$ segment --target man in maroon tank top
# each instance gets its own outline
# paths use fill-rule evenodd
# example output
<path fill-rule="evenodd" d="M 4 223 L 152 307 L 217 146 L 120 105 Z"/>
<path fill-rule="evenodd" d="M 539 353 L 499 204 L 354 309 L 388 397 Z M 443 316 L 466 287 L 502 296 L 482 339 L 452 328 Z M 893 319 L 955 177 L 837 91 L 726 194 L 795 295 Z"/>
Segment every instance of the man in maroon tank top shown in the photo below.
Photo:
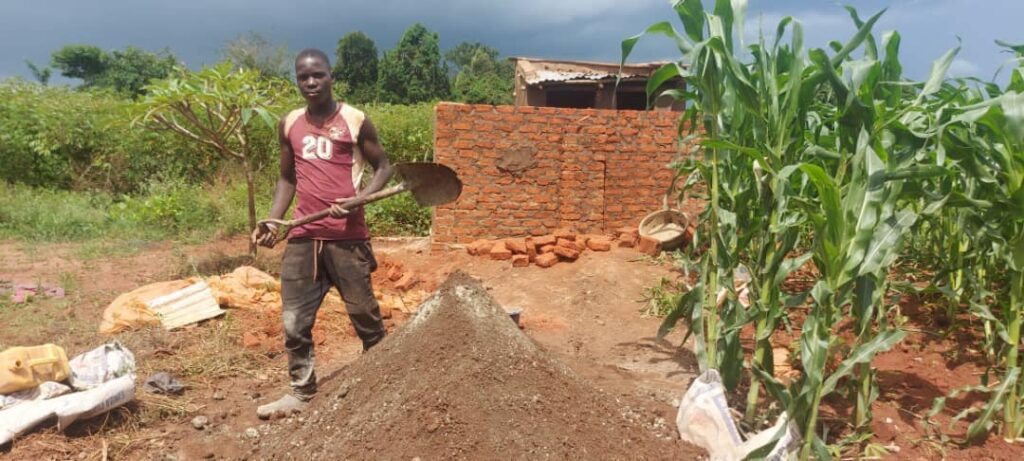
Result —
<path fill-rule="evenodd" d="M 354 197 L 370 194 L 383 188 L 391 175 L 390 163 L 379 142 L 375 128 L 363 113 L 333 98 L 329 60 L 321 50 L 307 49 L 299 53 L 295 65 L 297 85 L 308 105 L 283 117 L 279 126 L 280 154 L 280 174 L 270 212 L 270 218 L 282 218 L 297 193 L 298 198 L 294 214 L 296 218 L 330 207 L 330 217 L 292 229 L 287 236 L 288 241 L 282 261 L 282 313 L 292 393 L 257 409 L 258 416 L 264 419 L 289 415 L 303 410 L 316 391 L 312 331 L 320 305 L 331 286 L 338 287 L 350 319 L 366 350 L 384 338 L 385 331 L 371 285 L 371 274 L 377 266 L 369 241 L 369 234 L 361 207 L 350 209 L 345 204 Z M 262 246 L 271 247 L 277 243 L 277 229 L 272 224 L 255 229 L 251 238 Z M 373 174 L 365 188 L 360 189 L 364 164 L 373 166 Z"/>

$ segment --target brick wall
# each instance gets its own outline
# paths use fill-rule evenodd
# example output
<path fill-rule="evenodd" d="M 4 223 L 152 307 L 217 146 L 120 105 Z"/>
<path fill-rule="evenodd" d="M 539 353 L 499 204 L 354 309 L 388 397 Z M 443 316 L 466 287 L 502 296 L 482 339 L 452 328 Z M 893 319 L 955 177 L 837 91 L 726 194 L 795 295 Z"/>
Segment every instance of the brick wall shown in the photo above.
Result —
<path fill-rule="evenodd" d="M 558 228 L 572 228 L 579 232 L 604 233 L 626 225 L 637 225 L 644 215 L 659 209 L 673 173 L 666 166 L 681 152 L 675 137 L 680 113 L 476 105 L 441 103 L 435 109 L 435 160 L 456 170 L 464 184 L 463 194 L 456 203 L 435 208 L 431 237 L 436 245 L 471 242 L 475 239 L 547 234 Z M 688 204 L 683 208 L 692 214 L 697 204 Z"/>

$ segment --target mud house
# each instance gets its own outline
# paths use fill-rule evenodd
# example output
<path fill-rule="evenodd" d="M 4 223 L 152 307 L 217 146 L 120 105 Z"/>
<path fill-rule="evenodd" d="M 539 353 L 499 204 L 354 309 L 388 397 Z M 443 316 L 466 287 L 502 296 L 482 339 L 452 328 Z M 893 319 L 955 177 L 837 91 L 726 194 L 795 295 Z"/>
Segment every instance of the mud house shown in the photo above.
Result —
<path fill-rule="evenodd" d="M 463 193 L 457 202 L 435 208 L 431 237 L 436 248 L 484 239 L 548 234 L 563 227 L 586 233 L 608 233 L 623 226 L 636 226 L 645 215 L 661 208 L 673 178 L 672 162 L 695 151 L 689 142 L 680 142 L 679 131 L 682 105 L 663 99 L 656 100 L 652 110 L 646 110 L 646 81 L 663 63 L 638 64 L 624 67 L 617 90 L 618 64 L 516 58 L 515 105 L 502 106 L 441 103 L 435 109 L 435 160 L 455 168 L 464 184 Z M 699 208 L 699 204 L 688 202 L 678 205 L 691 214 Z M 681 89 L 682 81 L 671 81 L 666 84 Z"/>
<path fill-rule="evenodd" d="M 515 62 L 515 76 L 514 99 L 516 106 L 634 110 L 647 110 L 646 86 L 650 77 L 667 61 L 630 64 L 621 67 L 617 63 L 544 59 L 516 57 L 510 59 Z M 666 95 L 655 98 L 652 105 L 655 110 L 668 110 L 679 111 L 685 107 Z M 684 89 L 684 82 L 676 77 L 661 87 L 661 91 L 669 88 Z"/>

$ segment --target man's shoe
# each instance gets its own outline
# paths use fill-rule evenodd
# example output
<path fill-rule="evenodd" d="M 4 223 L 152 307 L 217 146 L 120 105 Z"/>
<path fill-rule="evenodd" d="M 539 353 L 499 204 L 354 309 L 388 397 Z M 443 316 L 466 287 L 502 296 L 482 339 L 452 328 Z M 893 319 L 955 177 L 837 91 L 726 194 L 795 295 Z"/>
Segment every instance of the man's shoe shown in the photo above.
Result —
<path fill-rule="evenodd" d="M 257 407 L 257 416 L 261 419 L 283 418 L 303 411 L 308 407 L 308 403 L 291 394 L 288 394 L 274 402 Z"/>

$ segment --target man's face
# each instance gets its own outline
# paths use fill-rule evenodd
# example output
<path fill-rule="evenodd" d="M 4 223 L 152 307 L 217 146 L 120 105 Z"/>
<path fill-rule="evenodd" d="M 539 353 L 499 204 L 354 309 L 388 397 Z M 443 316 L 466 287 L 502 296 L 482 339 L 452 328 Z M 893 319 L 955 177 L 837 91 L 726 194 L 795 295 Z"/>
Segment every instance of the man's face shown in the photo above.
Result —
<path fill-rule="evenodd" d="M 299 59 L 296 63 L 296 81 L 300 91 L 308 104 L 317 104 L 325 102 L 331 99 L 332 81 L 329 69 L 323 60 L 314 56 L 309 56 Z"/>

